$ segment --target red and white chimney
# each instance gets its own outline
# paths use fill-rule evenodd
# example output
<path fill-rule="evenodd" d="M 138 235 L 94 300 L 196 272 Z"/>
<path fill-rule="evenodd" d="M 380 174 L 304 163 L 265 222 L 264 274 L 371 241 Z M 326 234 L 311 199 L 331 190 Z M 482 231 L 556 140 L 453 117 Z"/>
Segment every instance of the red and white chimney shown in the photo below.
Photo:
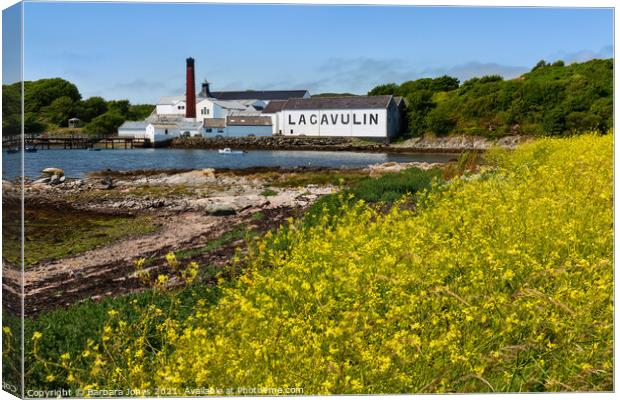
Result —
<path fill-rule="evenodd" d="M 194 63 L 194 59 L 190 57 L 186 59 L 186 108 L 185 118 L 196 118 L 196 103 L 195 82 Z"/>

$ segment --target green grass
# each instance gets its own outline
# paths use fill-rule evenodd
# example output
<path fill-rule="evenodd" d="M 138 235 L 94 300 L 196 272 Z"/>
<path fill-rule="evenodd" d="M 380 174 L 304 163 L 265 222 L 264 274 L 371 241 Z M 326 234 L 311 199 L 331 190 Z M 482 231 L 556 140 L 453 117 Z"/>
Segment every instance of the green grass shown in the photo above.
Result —
<path fill-rule="evenodd" d="M 274 190 L 270 189 L 266 189 L 259 194 L 266 197 L 274 196 L 278 194 L 278 192 Z"/>
<path fill-rule="evenodd" d="M 130 236 L 146 234 L 156 231 L 159 226 L 154 217 L 141 215 L 137 216 L 117 216 L 83 211 L 26 206 L 25 217 L 25 266 L 31 266 L 45 260 L 53 260 L 75 255 Z M 7 245 L 3 255 L 9 262 L 18 263 L 20 259 L 19 230 L 19 215 L 8 215 L 4 225 Z"/>
<path fill-rule="evenodd" d="M 244 227 L 242 227 L 223 233 L 219 238 L 214 239 L 204 246 L 197 248 L 176 251 L 175 254 L 176 258 L 180 260 L 190 259 L 199 255 L 210 252 L 219 248 L 230 242 L 237 240 L 242 239 L 249 233 Z"/>
<path fill-rule="evenodd" d="M 179 198 L 194 195 L 201 189 L 211 190 L 219 188 L 206 185 L 198 187 L 192 187 L 180 184 L 178 185 L 146 185 L 134 186 L 122 189 L 116 188 L 103 191 L 93 190 L 74 193 L 67 196 L 67 201 L 72 202 L 86 202 L 107 200 L 108 201 L 119 201 L 132 200 L 131 197 L 142 199 L 154 199 Z"/>
<path fill-rule="evenodd" d="M 83 303 L 45 313 L 35 317 L 25 318 L 24 323 L 27 359 L 26 364 L 27 375 L 26 386 L 30 389 L 35 389 L 54 386 L 46 381 L 46 372 L 40 363 L 28 356 L 32 351 L 30 339 L 35 331 L 41 332 L 43 336 L 39 345 L 39 354 L 43 359 L 56 360 L 64 353 L 69 353 L 73 359 L 85 349 L 88 338 L 101 337 L 101 330 L 108 318 L 108 311 L 113 309 L 119 312 L 119 318 L 131 325 L 140 321 L 147 309 L 151 306 L 161 309 L 174 315 L 179 319 L 183 319 L 190 315 L 196 302 L 200 300 L 204 301 L 208 304 L 215 304 L 221 294 L 221 288 L 216 286 L 208 286 L 201 284 L 196 284 L 184 288 L 166 292 L 150 290 L 142 292 L 115 297 L 108 297 L 97 302 L 89 300 Z M 78 368 L 86 365 L 77 365 Z M 154 337 L 157 332 L 153 331 Z"/>
<path fill-rule="evenodd" d="M 255 222 L 264 220 L 265 216 L 265 215 L 263 212 L 259 211 L 254 213 L 250 216 L 251 221 L 255 221 Z"/>
<path fill-rule="evenodd" d="M 361 170 L 344 170 L 306 171 L 302 173 L 290 173 L 277 176 L 271 185 L 275 187 L 299 187 L 313 184 L 320 185 L 349 186 L 368 178 L 368 173 Z"/>
<path fill-rule="evenodd" d="M 325 196 L 321 198 L 311 206 L 304 216 L 304 226 L 313 226 L 327 214 L 334 222 L 344 204 L 351 204 L 356 201 L 362 200 L 367 203 L 376 204 L 380 203 L 389 204 L 407 193 L 413 195 L 430 188 L 433 181 L 441 179 L 441 170 L 435 169 L 425 171 L 417 168 L 413 168 L 396 173 L 389 173 L 376 178 L 367 177 L 358 181 L 349 188 L 339 193 Z"/>

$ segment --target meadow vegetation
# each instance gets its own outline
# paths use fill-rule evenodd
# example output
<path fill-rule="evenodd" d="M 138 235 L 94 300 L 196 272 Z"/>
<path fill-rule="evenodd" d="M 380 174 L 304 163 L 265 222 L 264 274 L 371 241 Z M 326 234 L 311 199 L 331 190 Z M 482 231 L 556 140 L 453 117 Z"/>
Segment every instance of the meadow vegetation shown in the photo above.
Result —
<path fill-rule="evenodd" d="M 604 132 L 613 127 L 613 58 L 566 65 L 561 61 L 552 63 L 541 61 L 529 72 L 509 81 L 497 75 L 472 78 L 460 84 L 458 79 L 447 76 L 407 81 L 399 85 L 394 83 L 380 85 L 369 91 L 370 95 L 391 94 L 407 98 L 408 136 L 463 134 L 495 138 L 507 135 L 563 136 L 588 130 Z"/>
<path fill-rule="evenodd" d="M 540 139 L 512 151 L 496 150 L 487 153 L 483 167 L 445 181 L 441 171 L 411 171 L 381 178 L 372 185 L 361 182 L 338 195 L 324 198 L 305 216 L 254 241 L 247 256 L 231 260 L 243 272 L 234 279 L 219 278 L 217 286 L 198 286 L 195 279 L 200 266 L 185 263 L 172 253 L 167 256 L 169 268 L 189 285 L 183 290 L 167 291 L 164 277 L 155 278 L 151 292 L 95 304 L 81 305 L 95 314 L 80 336 L 57 332 L 62 316 L 70 317 L 79 307 L 40 316 L 28 330 L 28 387 L 175 389 L 180 396 L 186 387 L 304 387 L 304 393 L 367 393 L 613 390 L 613 136 L 590 134 L 562 139 Z M 468 157 L 459 162 L 461 170 L 473 162 Z"/>

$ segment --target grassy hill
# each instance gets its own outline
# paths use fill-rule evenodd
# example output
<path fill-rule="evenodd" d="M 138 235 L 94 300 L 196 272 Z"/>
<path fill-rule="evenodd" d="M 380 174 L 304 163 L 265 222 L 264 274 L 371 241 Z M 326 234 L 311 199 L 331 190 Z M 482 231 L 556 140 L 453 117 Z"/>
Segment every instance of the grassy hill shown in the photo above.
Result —
<path fill-rule="evenodd" d="M 418 136 L 430 133 L 438 135 L 463 134 L 496 137 L 512 134 L 542 135 L 561 136 L 588 130 L 604 132 L 613 127 L 613 59 L 606 59 L 565 65 L 561 62 L 550 64 L 541 61 L 530 72 L 509 81 L 497 75 L 471 79 L 460 84 L 457 79 L 446 76 L 434 79 L 428 78 L 405 82 L 399 85 L 389 84 L 379 86 L 371 90 L 368 94 L 393 94 L 405 96 L 408 101 L 409 136 Z"/>

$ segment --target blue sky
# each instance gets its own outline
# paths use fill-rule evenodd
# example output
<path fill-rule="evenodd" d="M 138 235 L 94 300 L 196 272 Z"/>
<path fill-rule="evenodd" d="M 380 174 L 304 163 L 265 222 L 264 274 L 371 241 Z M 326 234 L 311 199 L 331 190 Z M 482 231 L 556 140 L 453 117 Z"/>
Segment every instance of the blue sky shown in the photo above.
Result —
<path fill-rule="evenodd" d="M 192 55 L 196 60 L 196 81 L 208 78 L 214 90 L 245 89 L 309 89 L 313 94 L 327 91 L 363 93 L 378 84 L 448 74 L 463 79 L 493 73 L 514 77 L 530 69 L 539 59 L 576 61 L 613 56 L 613 13 L 612 9 L 414 7 L 168 4 L 120 3 L 26 3 L 24 11 L 25 27 L 25 79 L 61 77 L 76 83 L 84 98 L 96 95 L 111 99 L 126 98 L 136 103 L 144 102 L 153 103 L 162 95 L 184 93 L 185 58 Z"/>

